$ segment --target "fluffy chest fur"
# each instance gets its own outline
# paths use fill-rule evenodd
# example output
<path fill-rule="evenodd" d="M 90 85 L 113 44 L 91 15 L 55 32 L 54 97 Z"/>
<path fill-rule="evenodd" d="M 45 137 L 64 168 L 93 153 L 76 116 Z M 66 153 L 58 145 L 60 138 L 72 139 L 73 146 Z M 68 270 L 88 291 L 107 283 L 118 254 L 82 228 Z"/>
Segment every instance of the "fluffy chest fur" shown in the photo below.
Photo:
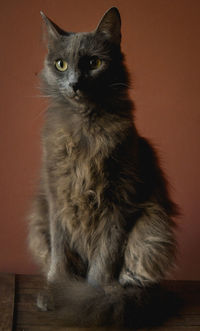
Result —
<path fill-rule="evenodd" d="M 109 166 L 108 165 L 114 156 L 115 149 L 122 144 L 125 139 L 130 128 L 130 122 L 126 120 L 119 122 L 115 115 L 107 115 L 108 118 L 103 117 L 97 122 L 89 123 L 82 117 L 75 115 L 71 117 L 71 121 L 63 121 L 63 118 L 67 116 L 66 110 L 57 109 L 49 110 L 47 117 L 46 125 L 43 132 L 43 146 L 44 152 L 43 175 L 47 198 L 51 197 L 56 211 L 56 217 L 69 236 L 69 240 L 71 247 L 75 248 L 82 255 L 88 256 L 88 251 L 92 252 L 91 248 L 101 237 L 107 226 L 107 221 L 117 224 L 117 220 L 105 220 L 104 215 L 107 211 L 107 209 L 111 210 L 114 218 L 114 204 L 112 200 L 111 192 L 115 191 L 116 182 L 111 180 L 112 176 L 111 172 L 116 172 L 120 170 Z M 120 194 L 123 194 L 123 187 Z"/>

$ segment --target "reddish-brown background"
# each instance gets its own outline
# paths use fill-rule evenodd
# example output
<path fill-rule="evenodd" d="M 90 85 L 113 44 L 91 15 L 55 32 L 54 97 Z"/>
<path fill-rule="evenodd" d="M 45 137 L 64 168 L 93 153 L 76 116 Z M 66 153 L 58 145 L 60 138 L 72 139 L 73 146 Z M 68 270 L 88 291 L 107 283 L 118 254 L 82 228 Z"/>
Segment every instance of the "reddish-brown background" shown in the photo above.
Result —
<path fill-rule="evenodd" d="M 178 233 L 179 249 L 179 267 L 173 277 L 177 279 L 200 279 L 200 223 L 199 219 L 200 211 L 199 193 L 200 181 L 199 171 L 200 161 L 199 149 L 200 107 L 200 20 L 200 1 L 196 0 L 93 0 L 37 0 L 31 1 L 21 0 L 15 1 L 7 0 L 0 3 L 0 85 L 0 152 L 1 158 L 0 167 L 1 207 L 0 230 L 0 271 L 23 273 L 32 273 L 37 271 L 26 248 L 26 227 L 25 216 L 30 204 L 31 198 L 38 179 L 41 152 L 40 143 L 40 133 L 46 104 L 44 99 L 37 97 L 39 95 L 37 74 L 41 69 L 45 50 L 42 44 L 42 31 L 39 11 L 42 10 L 64 28 L 74 31 L 86 31 L 94 29 L 99 19 L 108 8 L 114 5 L 119 8 L 122 16 L 123 49 L 127 56 L 127 61 L 134 83 L 134 90 L 130 90 L 137 107 L 136 123 L 140 132 L 151 139 L 159 149 L 163 166 L 171 183 L 171 194 L 181 207 L 182 215 L 178 220 L 180 228 Z"/>

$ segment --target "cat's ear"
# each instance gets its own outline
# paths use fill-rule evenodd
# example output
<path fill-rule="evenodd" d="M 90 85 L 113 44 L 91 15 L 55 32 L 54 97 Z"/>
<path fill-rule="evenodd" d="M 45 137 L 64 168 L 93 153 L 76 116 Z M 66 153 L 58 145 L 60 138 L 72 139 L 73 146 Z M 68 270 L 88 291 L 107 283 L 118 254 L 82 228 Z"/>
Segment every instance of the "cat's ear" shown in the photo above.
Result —
<path fill-rule="evenodd" d="M 67 35 L 68 33 L 60 28 L 57 24 L 56 24 L 50 19 L 41 11 L 40 13 L 45 23 L 46 28 L 44 33 L 44 37 L 45 43 L 46 41 L 49 48 L 54 41 L 54 40 L 58 39 L 63 35 Z"/>
<path fill-rule="evenodd" d="M 105 34 L 106 37 L 110 39 L 113 43 L 120 44 L 121 40 L 121 21 L 120 14 L 117 8 L 116 7 L 112 7 L 105 13 L 97 27 L 96 32 L 96 33 L 100 32 Z"/>

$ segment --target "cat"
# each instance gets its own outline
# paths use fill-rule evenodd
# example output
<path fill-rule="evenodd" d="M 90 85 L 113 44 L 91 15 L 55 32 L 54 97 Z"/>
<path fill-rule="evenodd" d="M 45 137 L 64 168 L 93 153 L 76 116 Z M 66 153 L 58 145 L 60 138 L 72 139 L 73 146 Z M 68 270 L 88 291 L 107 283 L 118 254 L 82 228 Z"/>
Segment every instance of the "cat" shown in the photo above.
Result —
<path fill-rule="evenodd" d="M 143 302 L 151 302 L 152 289 L 164 279 L 175 265 L 176 257 L 176 241 L 174 233 L 175 223 L 173 218 L 178 212 L 177 206 L 169 196 L 167 182 L 159 164 L 156 152 L 148 140 L 140 136 L 134 124 L 134 103 L 130 100 L 128 92 L 130 85 L 129 75 L 124 62 L 124 56 L 121 50 L 121 21 L 118 9 L 113 7 L 106 12 L 95 30 L 87 33 L 74 33 L 64 31 L 41 12 L 45 25 L 48 51 L 41 76 L 43 94 L 50 98 L 50 104 L 46 114 L 42 136 L 43 156 L 40 183 L 29 217 L 29 246 L 46 279 L 46 290 L 38 296 L 37 305 L 42 310 L 55 310 L 61 324 L 100 325 L 107 323 L 126 324 L 126 311 L 127 307 L 136 321 Z"/>

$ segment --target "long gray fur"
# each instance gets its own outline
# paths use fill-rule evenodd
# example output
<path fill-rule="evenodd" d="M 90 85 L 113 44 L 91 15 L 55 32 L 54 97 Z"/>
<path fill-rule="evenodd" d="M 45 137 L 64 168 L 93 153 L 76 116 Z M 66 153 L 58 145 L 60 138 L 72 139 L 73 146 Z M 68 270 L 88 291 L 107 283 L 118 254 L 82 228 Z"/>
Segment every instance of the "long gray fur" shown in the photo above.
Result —
<path fill-rule="evenodd" d="M 125 297 L 134 309 L 139 297 L 144 300 L 145 294 L 154 284 L 158 284 L 174 266 L 176 246 L 173 229 L 174 223 L 171 217 L 177 214 L 176 206 L 169 197 L 166 180 L 159 166 L 155 151 L 148 141 L 139 135 L 134 124 L 133 114 L 134 106 L 128 95 L 129 79 L 120 45 L 121 35 L 120 27 L 121 23 L 117 8 L 111 8 L 103 17 L 96 30 L 88 33 L 66 33 L 42 13 L 46 26 L 46 36 L 48 51 L 41 77 L 43 93 L 51 98 L 42 135 L 43 159 L 40 185 L 30 214 L 29 245 L 33 255 L 41 267 L 47 281 L 47 292 L 39 296 L 38 304 L 43 310 L 58 307 L 64 324 L 99 325 L 108 321 L 124 324 Z M 69 65 L 65 72 L 60 72 L 54 67 L 57 59 L 65 59 Z M 87 61 L 93 57 L 101 59 L 101 66 L 89 71 Z"/>

